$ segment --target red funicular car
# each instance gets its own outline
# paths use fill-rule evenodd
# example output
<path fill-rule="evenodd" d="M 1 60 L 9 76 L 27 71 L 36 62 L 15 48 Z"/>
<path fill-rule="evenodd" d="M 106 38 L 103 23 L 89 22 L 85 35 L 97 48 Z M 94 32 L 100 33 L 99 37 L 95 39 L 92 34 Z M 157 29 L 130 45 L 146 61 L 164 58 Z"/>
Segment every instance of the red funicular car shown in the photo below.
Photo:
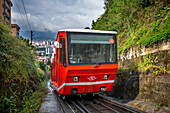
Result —
<path fill-rule="evenodd" d="M 51 76 L 52 86 L 59 94 L 64 95 L 73 95 L 90 93 L 94 94 L 100 91 L 111 91 L 113 85 L 117 70 L 118 66 L 117 61 L 117 45 L 116 32 L 112 31 L 86 30 L 88 29 L 66 29 L 62 30 L 59 30 L 55 45 L 57 46 L 53 52 L 51 67 Z"/>

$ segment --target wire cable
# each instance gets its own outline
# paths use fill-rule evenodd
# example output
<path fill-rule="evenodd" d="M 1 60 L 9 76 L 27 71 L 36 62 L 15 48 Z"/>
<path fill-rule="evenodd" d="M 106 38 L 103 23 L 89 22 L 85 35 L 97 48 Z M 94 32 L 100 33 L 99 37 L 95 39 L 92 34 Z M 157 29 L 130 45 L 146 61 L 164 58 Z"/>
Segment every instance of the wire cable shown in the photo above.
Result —
<path fill-rule="evenodd" d="M 25 6 L 24 1 L 22 0 L 22 2 L 25 13 L 29 27 L 30 31 L 31 31 L 30 23 L 29 22 L 26 9 Z"/>
<path fill-rule="evenodd" d="M 23 23 L 23 25 L 24 23 L 27 29 L 28 31 L 29 29 L 25 22 L 21 13 L 21 10 L 20 10 L 18 5 L 16 1 L 14 0 L 14 1 L 16 5 L 20 15 Z"/>

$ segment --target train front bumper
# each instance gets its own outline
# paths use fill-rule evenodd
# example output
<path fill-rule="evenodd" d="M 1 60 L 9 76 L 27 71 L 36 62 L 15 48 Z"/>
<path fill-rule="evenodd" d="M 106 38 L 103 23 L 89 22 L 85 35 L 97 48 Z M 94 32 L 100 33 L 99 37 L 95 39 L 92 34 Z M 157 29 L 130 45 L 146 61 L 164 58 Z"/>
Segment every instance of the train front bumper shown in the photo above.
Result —
<path fill-rule="evenodd" d="M 93 93 L 103 91 L 111 91 L 112 89 L 112 85 L 113 87 L 114 80 L 107 80 L 105 81 L 88 82 L 84 82 L 70 83 L 64 83 L 62 90 L 63 88 L 63 95 L 73 95 L 78 94 Z"/>

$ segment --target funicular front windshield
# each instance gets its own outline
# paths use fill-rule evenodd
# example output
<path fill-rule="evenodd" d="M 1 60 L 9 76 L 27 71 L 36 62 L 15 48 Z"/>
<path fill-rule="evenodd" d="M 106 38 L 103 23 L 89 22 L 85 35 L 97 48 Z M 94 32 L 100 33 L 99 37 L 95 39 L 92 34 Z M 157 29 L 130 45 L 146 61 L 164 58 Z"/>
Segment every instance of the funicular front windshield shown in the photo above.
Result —
<path fill-rule="evenodd" d="M 66 36 L 68 36 L 67 40 L 68 42 L 68 55 L 69 59 L 68 62 L 70 64 L 88 64 L 105 63 L 116 63 L 116 35 L 110 35 L 96 34 L 92 34 L 70 33 Z"/>

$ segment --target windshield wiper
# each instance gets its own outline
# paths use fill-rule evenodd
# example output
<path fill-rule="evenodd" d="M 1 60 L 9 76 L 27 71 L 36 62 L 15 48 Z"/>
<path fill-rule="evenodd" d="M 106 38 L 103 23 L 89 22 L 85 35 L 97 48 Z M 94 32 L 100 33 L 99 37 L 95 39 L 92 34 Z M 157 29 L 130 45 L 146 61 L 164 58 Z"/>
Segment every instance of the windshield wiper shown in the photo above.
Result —
<path fill-rule="evenodd" d="M 101 63 L 96 63 L 93 68 L 96 68 L 97 66 L 103 64 Z"/>

